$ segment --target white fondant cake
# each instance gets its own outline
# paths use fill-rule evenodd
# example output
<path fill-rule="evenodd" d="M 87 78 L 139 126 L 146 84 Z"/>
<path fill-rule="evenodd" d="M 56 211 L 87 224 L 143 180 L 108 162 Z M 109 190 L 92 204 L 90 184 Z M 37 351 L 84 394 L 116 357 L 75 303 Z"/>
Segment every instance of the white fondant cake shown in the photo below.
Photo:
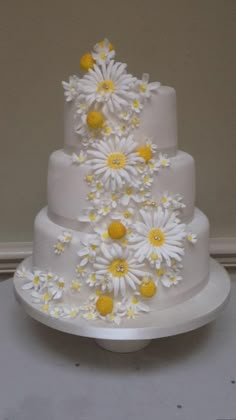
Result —
<path fill-rule="evenodd" d="M 49 160 L 48 183 L 48 206 L 37 215 L 35 223 L 32 271 L 18 269 L 17 276 L 25 278 L 23 288 L 29 291 L 34 303 L 51 316 L 67 318 L 82 316 L 90 322 L 100 319 L 118 324 L 125 318 L 131 319 L 140 316 L 148 316 L 149 311 L 156 311 L 181 303 L 198 293 L 207 284 L 209 269 L 209 225 L 206 216 L 195 207 L 195 170 L 194 159 L 185 152 L 178 151 L 177 136 L 176 97 L 174 88 L 161 86 L 159 82 L 149 83 L 149 74 L 144 74 L 140 80 L 127 73 L 125 64 L 114 61 L 115 53 L 113 46 L 106 39 L 95 45 L 91 53 L 84 54 L 80 62 L 85 75 L 69 77 L 69 82 L 63 82 L 65 93 L 65 134 L 64 149 L 53 152 Z"/>

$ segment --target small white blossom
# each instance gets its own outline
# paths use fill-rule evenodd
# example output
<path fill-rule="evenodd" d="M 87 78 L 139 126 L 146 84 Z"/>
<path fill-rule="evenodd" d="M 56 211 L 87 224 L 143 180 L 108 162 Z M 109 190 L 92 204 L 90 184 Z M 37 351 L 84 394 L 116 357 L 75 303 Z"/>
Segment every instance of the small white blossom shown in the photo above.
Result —
<path fill-rule="evenodd" d="M 63 81 L 62 84 L 62 85 L 64 89 L 65 98 L 67 102 L 73 101 L 77 94 L 78 90 L 78 82 L 79 78 L 75 75 L 69 77 L 69 81 L 67 82 Z"/>
<path fill-rule="evenodd" d="M 144 73 L 142 76 L 142 80 L 137 80 L 136 84 L 138 91 L 140 95 L 146 98 L 150 98 L 152 92 L 157 91 L 158 91 L 159 88 L 161 84 L 159 83 L 161 82 L 155 82 L 149 83 L 149 75 L 148 73 Z"/>
<path fill-rule="evenodd" d="M 59 279 L 55 282 L 48 288 L 53 300 L 57 300 L 61 298 L 65 290 L 65 283 L 63 278 L 57 278 Z"/>
<path fill-rule="evenodd" d="M 38 270 L 36 270 L 32 272 L 28 271 L 25 278 L 26 278 L 27 282 L 22 287 L 23 290 L 31 290 L 29 289 L 39 290 L 42 284 L 43 278 L 42 271 Z"/>
<path fill-rule="evenodd" d="M 84 150 L 80 151 L 79 155 L 78 155 L 75 153 L 72 154 L 72 163 L 79 165 L 83 164 L 86 160 L 87 158 L 87 154 L 83 151 Z"/>
<path fill-rule="evenodd" d="M 115 52 L 110 42 L 106 37 L 104 40 L 96 44 L 95 45 L 93 49 L 94 49 L 94 52 L 92 52 L 92 55 L 97 64 L 102 65 L 103 63 L 108 64 L 111 59 L 115 57 Z"/>
<path fill-rule="evenodd" d="M 160 166 L 164 168 L 169 167 L 170 165 L 170 160 L 166 154 L 159 153 L 158 159 L 159 161 Z"/>
<path fill-rule="evenodd" d="M 186 236 L 186 238 L 191 244 L 195 244 L 197 241 L 197 235 L 191 232 L 188 232 Z"/>

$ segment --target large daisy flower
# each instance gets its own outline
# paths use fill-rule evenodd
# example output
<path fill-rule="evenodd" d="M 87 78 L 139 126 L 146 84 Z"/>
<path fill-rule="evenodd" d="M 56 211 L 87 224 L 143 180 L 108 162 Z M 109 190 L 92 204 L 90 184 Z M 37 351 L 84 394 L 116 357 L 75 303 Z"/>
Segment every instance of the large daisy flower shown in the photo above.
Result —
<path fill-rule="evenodd" d="M 183 241 L 186 235 L 185 229 L 185 225 L 180 223 L 179 222 L 174 213 L 170 213 L 167 209 L 163 209 L 159 206 L 153 213 L 144 210 L 140 210 L 140 213 L 143 219 L 143 222 L 136 222 L 134 228 L 136 232 L 131 240 L 135 243 L 131 246 L 136 250 L 135 257 L 141 263 L 145 258 L 151 262 L 155 263 L 156 267 L 159 267 L 162 261 L 166 262 L 170 267 L 172 258 L 180 261 L 183 254 L 184 254 Z"/>
<path fill-rule="evenodd" d="M 137 155 L 136 148 L 137 144 L 133 141 L 131 137 L 119 139 L 117 138 L 107 141 L 101 141 L 94 146 L 94 150 L 89 150 L 88 154 L 93 158 L 88 161 L 92 166 L 95 176 L 100 177 L 101 182 L 105 185 L 105 187 L 113 191 L 121 189 L 125 185 L 132 185 L 138 187 L 137 178 L 138 174 L 136 165 L 143 159 Z"/>
<path fill-rule="evenodd" d="M 121 247 L 120 245 L 114 244 L 109 247 L 103 244 L 102 243 L 101 248 L 103 256 L 97 258 L 94 268 L 96 269 L 97 277 L 101 279 L 105 277 L 109 279 L 112 285 L 114 292 L 115 297 L 120 293 L 123 297 L 126 292 L 126 287 L 127 285 L 135 291 L 140 282 L 140 277 L 142 278 L 146 273 L 141 270 L 144 264 L 137 263 L 137 260 L 130 255 L 130 251 Z"/>
<path fill-rule="evenodd" d="M 87 74 L 83 78 L 79 80 L 78 84 L 79 90 L 84 97 L 85 95 L 88 106 L 95 105 L 99 103 L 103 104 L 103 112 L 113 112 L 117 111 L 120 112 L 129 105 L 130 100 L 134 97 L 134 93 L 131 88 L 137 79 L 131 75 L 126 73 L 126 64 L 111 60 L 107 65 L 102 63 L 101 68 L 95 64 L 93 68 L 89 70 Z"/>

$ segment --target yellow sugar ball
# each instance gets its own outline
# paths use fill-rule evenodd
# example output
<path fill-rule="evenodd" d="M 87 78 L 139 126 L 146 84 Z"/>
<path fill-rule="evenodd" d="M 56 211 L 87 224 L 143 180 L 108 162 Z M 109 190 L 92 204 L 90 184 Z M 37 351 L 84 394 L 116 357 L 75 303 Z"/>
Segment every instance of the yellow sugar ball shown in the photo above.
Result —
<path fill-rule="evenodd" d="M 85 71 L 89 71 L 88 70 L 93 68 L 95 63 L 95 61 L 90 53 L 86 53 L 81 57 L 80 64 L 81 69 Z"/>
<path fill-rule="evenodd" d="M 90 111 L 87 116 L 87 118 L 86 120 L 89 127 L 93 129 L 97 129 L 102 128 L 102 127 L 104 123 L 104 118 L 101 112 L 97 111 Z"/>
<path fill-rule="evenodd" d="M 142 296 L 147 298 L 151 298 L 152 297 L 156 294 L 157 290 L 157 288 L 153 280 L 150 280 L 146 282 L 142 282 L 139 288 L 139 290 Z"/>
<path fill-rule="evenodd" d="M 104 316 L 109 314 L 112 313 L 113 307 L 113 299 L 109 296 L 105 295 L 101 295 L 98 299 L 96 303 L 96 308 L 99 313 Z"/>
<path fill-rule="evenodd" d="M 119 239 L 123 238 L 126 234 L 127 230 L 125 226 L 119 221 L 112 221 L 108 227 L 108 231 L 109 235 L 112 239 Z"/>
<path fill-rule="evenodd" d="M 152 151 L 150 146 L 146 145 L 144 146 L 140 146 L 137 150 L 138 153 L 140 157 L 142 157 L 145 161 L 146 163 L 151 160 L 152 156 L 153 156 Z"/>

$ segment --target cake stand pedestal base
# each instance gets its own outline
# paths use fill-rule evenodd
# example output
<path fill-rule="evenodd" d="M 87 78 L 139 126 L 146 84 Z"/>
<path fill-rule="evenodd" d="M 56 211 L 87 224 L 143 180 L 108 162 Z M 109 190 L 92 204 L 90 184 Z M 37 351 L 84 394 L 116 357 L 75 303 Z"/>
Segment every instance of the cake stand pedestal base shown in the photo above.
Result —
<path fill-rule="evenodd" d="M 14 289 L 16 298 L 30 316 L 42 323 L 54 329 L 75 335 L 93 338 L 96 340 L 97 344 L 106 349 L 115 352 L 133 352 L 141 349 L 147 346 L 152 339 L 175 335 L 196 329 L 212 321 L 218 316 L 225 306 L 228 300 L 230 293 L 230 280 L 226 271 L 219 263 L 210 258 L 210 269 L 208 282 L 201 291 L 191 298 L 181 303 L 165 309 L 153 311 L 145 315 L 141 315 L 134 320 L 123 319 L 120 326 L 109 324 L 101 320 L 92 321 L 88 321 L 82 318 L 68 319 L 60 319 L 54 318 L 41 310 L 38 305 L 32 303 L 30 293 L 22 289 L 25 280 L 16 276 L 14 279 Z M 28 258 L 20 265 L 32 271 L 32 258 Z"/>
<path fill-rule="evenodd" d="M 113 340 L 95 339 L 96 343 L 101 347 L 109 351 L 122 353 L 126 353 L 138 351 L 145 348 L 146 347 L 150 344 L 151 340 Z"/>

